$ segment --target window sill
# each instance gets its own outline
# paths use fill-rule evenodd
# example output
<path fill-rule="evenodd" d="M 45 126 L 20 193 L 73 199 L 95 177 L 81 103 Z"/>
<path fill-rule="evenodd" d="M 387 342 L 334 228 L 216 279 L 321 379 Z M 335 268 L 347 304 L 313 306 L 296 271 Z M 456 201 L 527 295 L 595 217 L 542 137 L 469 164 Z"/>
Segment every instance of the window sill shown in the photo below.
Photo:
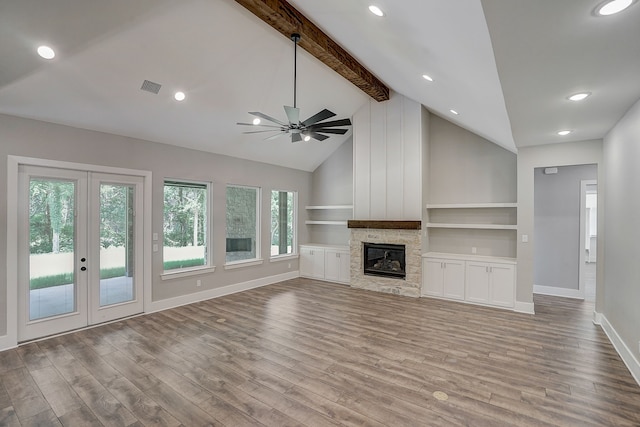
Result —
<path fill-rule="evenodd" d="M 215 266 L 210 266 L 206 267 L 203 267 L 191 269 L 181 269 L 177 271 L 164 271 L 160 276 L 162 281 L 167 280 L 174 279 L 191 276 L 211 273 L 215 272 Z"/>
<path fill-rule="evenodd" d="M 236 261 L 224 264 L 224 268 L 225 270 L 229 270 L 247 267 L 259 265 L 263 265 L 263 259 L 252 259 L 250 260 Z"/>
<path fill-rule="evenodd" d="M 269 260 L 269 262 L 277 262 L 291 260 L 298 259 L 300 255 L 296 254 L 283 254 L 285 255 L 280 255 L 272 256 Z"/>

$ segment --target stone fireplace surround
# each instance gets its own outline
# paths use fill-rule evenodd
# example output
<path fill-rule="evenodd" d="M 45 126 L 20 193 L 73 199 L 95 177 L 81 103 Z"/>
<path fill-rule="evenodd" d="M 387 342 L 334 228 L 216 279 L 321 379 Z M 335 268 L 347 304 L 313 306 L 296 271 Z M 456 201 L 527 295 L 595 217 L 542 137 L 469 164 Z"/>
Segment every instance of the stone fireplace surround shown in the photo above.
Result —
<path fill-rule="evenodd" d="M 422 281 L 422 258 L 421 221 L 397 221 L 351 220 L 347 222 L 350 230 L 350 287 L 419 298 Z M 406 276 L 404 280 L 377 276 L 365 275 L 363 269 L 363 242 L 405 245 Z"/>

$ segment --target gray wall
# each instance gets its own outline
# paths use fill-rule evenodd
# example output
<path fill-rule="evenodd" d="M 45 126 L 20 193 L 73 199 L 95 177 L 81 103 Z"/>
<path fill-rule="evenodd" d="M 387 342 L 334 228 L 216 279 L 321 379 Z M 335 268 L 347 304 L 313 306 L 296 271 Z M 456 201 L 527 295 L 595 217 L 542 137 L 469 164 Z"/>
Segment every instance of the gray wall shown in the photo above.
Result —
<path fill-rule="evenodd" d="M 308 196 L 311 190 L 311 174 L 306 172 L 140 140 L 4 115 L 0 115 L 0 176 L 7 177 L 7 155 L 14 155 L 125 168 L 148 170 L 153 172 L 152 205 L 152 231 L 162 236 L 163 222 L 163 181 L 165 177 L 213 182 L 213 261 L 217 267 L 215 273 L 199 276 L 203 286 L 196 288 L 195 278 L 172 279 L 161 281 L 162 263 L 162 252 L 153 253 L 152 280 L 154 301 L 211 289 L 297 270 L 298 262 L 272 263 L 268 261 L 269 248 L 270 212 L 269 202 L 262 204 L 262 254 L 266 258 L 263 265 L 226 271 L 222 268 L 225 261 L 225 192 L 227 183 L 262 187 L 263 195 L 268 195 L 272 189 L 298 192 L 301 209 L 309 203 Z M 6 333 L 6 243 L 6 222 L 7 204 L 6 184 L 0 187 L 0 272 L 0 328 L 0 336 Z M 308 241 L 307 229 L 304 225 L 298 225 L 299 241 Z"/>
<path fill-rule="evenodd" d="M 536 168 L 534 172 L 534 285 L 572 289 L 579 290 L 580 213 L 581 209 L 580 202 L 581 180 L 597 180 L 597 165 L 580 165 L 559 167 L 557 174 L 544 175 L 544 168 Z"/>
<path fill-rule="evenodd" d="M 606 252 L 604 309 L 602 311 L 609 322 L 615 329 L 638 361 L 640 354 L 638 350 L 640 339 L 640 267 L 637 254 L 640 231 L 639 225 L 640 197 L 638 190 L 640 186 L 640 169 L 638 165 L 640 158 L 640 100 L 628 112 L 609 133 L 604 140 L 605 186 L 606 192 L 606 216 L 605 221 L 606 233 L 605 240 Z M 602 186 L 599 187 L 599 199 Z M 598 263 L 601 255 L 598 251 Z"/>
<path fill-rule="evenodd" d="M 428 154 L 426 156 L 427 167 L 424 175 L 427 179 L 422 185 L 426 187 L 427 203 L 436 204 L 450 204 L 505 202 L 515 202 L 517 198 L 516 193 L 517 160 L 515 154 L 492 143 L 483 138 L 456 125 L 432 113 L 429 118 Z M 436 252 L 471 254 L 474 246 L 478 255 L 512 257 L 516 256 L 515 230 L 482 230 L 431 228 L 428 233 L 425 245 L 425 250 Z M 516 223 L 515 211 L 511 209 L 479 209 L 471 210 L 447 209 L 445 210 L 432 210 L 424 215 L 423 222 L 472 222 L 480 216 L 489 217 L 490 221 L 499 218 L 506 223 Z"/>
<path fill-rule="evenodd" d="M 428 203 L 470 203 L 515 202 L 517 197 L 516 172 L 517 162 L 515 154 L 492 143 L 481 137 L 458 126 L 432 113 L 429 125 L 429 155 L 430 159 L 428 175 L 429 196 Z"/>
<path fill-rule="evenodd" d="M 536 244 L 534 236 L 534 170 L 539 167 L 593 164 L 598 165 L 598 183 L 604 182 L 602 162 L 602 140 L 597 140 L 544 145 L 520 148 L 517 156 L 518 192 L 518 202 L 517 221 L 518 227 L 517 250 L 517 278 L 516 301 L 524 303 L 533 303 L 534 264 L 534 248 Z M 598 205 L 597 278 L 597 283 L 603 283 L 604 243 L 603 245 L 605 211 L 604 200 L 606 196 L 605 190 L 600 186 L 598 190 Z M 596 293 L 596 311 L 602 301 L 602 286 L 597 286 Z M 528 242 L 522 242 L 522 235 L 528 235 Z"/>

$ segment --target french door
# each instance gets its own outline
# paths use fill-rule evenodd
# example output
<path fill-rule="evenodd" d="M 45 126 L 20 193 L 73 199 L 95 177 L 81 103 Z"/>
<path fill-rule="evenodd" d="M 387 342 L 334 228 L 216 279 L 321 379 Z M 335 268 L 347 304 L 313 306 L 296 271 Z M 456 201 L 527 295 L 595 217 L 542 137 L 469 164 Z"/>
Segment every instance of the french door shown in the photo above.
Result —
<path fill-rule="evenodd" d="M 18 292 L 18 341 L 24 341 L 104 322 L 143 312 L 143 177 L 21 165 L 19 169 Z"/>

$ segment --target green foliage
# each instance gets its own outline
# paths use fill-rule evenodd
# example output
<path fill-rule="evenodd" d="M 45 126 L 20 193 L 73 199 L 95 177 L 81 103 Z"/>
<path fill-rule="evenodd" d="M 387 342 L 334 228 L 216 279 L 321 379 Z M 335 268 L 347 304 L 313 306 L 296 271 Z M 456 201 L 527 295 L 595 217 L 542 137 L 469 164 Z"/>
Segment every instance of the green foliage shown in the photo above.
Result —
<path fill-rule="evenodd" d="M 32 278 L 30 281 L 30 289 L 33 290 L 40 289 L 57 286 L 69 284 L 73 283 L 74 279 L 73 273 L 66 273 L 62 274 Z"/>
<path fill-rule="evenodd" d="M 165 182 L 164 191 L 164 245 L 171 247 L 202 246 L 205 244 L 206 210 L 206 187 L 191 187 L 184 185 L 173 185 Z"/>
<path fill-rule="evenodd" d="M 121 277 L 125 275 L 125 267 L 114 267 L 116 268 L 101 269 L 100 272 L 100 279 L 106 279 L 118 277 Z"/>
<path fill-rule="evenodd" d="M 293 233 L 294 193 L 292 192 L 286 192 L 272 191 L 271 198 L 271 245 L 275 246 L 279 246 L 279 237 L 281 232 L 280 227 L 280 221 L 283 219 L 286 223 L 286 237 L 288 246 L 293 246 Z M 286 212 L 280 212 L 281 195 L 280 193 L 286 194 L 286 204 L 287 208 Z M 287 217 L 281 218 L 281 214 Z"/>
<path fill-rule="evenodd" d="M 200 258 L 195 259 L 177 260 L 171 261 L 167 261 L 163 263 L 163 267 L 165 271 L 180 268 L 185 268 L 204 265 L 204 259 Z"/>
<path fill-rule="evenodd" d="M 30 183 L 30 204 L 29 209 L 30 231 L 30 254 L 46 253 L 71 252 L 74 244 L 73 233 L 75 187 L 73 183 L 68 181 L 47 180 L 33 179 Z"/>

